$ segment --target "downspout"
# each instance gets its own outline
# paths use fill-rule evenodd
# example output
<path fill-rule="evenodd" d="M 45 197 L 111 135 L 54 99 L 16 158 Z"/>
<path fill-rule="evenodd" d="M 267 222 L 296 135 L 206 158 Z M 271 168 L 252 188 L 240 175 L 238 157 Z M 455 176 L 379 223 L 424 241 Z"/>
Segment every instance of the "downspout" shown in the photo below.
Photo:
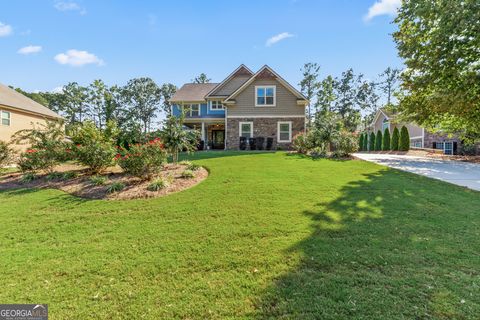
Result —
<path fill-rule="evenodd" d="M 228 134 L 227 127 L 227 122 L 228 124 L 227 117 L 228 113 L 227 109 L 228 109 L 226 105 L 224 105 L 225 113 L 225 118 L 224 125 L 225 129 L 224 140 L 224 150 L 227 150 L 227 135 L 228 137 L 227 132 Z"/>

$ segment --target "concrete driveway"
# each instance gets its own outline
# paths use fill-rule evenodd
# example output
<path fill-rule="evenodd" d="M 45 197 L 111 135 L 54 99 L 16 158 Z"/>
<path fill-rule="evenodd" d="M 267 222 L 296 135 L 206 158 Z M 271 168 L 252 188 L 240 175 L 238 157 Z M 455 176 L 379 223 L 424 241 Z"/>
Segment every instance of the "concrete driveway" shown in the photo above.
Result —
<path fill-rule="evenodd" d="M 469 163 L 450 160 L 443 160 L 426 157 L 416 156 L 383 154 L 363 153 L 355 153 L 354 156 L 361 159 L 401 170 L 445 181 L 450 183 L 480 191 L 480 164 Z"/>

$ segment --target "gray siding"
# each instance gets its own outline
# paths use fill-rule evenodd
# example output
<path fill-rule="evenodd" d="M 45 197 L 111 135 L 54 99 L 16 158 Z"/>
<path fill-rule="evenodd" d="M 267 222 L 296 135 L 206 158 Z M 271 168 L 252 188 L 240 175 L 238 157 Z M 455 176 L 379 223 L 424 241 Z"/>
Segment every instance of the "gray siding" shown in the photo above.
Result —
<path fill-rule="evenodd" d="M 293 115 L 298 116 L 305 116 L 305 107 L 297 105 L 297 97 L 276 80 L 268 80 L 260 79 L 254 81 L 237 96 L 235 98 L 236 103 L 232 106 L 228 106 L 228 116 L 266 115 L 273 116 L 289 116 Z M 272 107 L 255 107 L 255 86 L 259 85 L 276 85 L 276 106 Z"/>
<path fill-rule="evenodd" d="M 231 94 L 242 85 L 251 77 L 246 75 L 242 75 L 240 76 L 235 76 L 227 82 L 213 92 L 212 91 L 211 95 L 216 96 L 228 96 Z"/>

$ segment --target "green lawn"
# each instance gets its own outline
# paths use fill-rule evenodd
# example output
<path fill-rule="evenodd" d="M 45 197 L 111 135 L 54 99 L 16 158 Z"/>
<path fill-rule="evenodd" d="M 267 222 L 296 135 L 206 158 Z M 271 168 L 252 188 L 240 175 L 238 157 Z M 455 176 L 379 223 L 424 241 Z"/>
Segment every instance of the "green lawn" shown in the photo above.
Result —
<path fill-rule="evenodd" d="M 235 318 L 332 319 L 477 319 L 480 312 L 480 193 L 362 161 L 313 160 L 283 153 L 219 153 L 209 152 L 196 155 L 197 162 L 209 168 L 210 178 L 193 188 L 164 198 L 128 201 L 89 201 L 76 198 L 56 190 L 18 190 L 0 193 L 0 303 L 48 303 L 51 319 L 231 319 Z"/>

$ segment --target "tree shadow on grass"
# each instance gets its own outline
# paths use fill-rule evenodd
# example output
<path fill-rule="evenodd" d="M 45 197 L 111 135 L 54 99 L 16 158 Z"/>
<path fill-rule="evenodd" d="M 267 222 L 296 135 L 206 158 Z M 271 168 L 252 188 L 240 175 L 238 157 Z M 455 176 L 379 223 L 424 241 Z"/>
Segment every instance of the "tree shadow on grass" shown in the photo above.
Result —
<path fill-rule="evenodd" d="M 285 256 L 300 256 L 300 261 L 292 270 L 276 279 L 264 292 L 256 304 L 257 312 L 256 319 L 309 319 L 382 318 L 390 316 L 397 318 L 402 316 L 403 307 L 413 307 L 405 304 L 408 294 L 404 292 L 396 294 L 394 286 L 404 286 L 398 279 L 394 280 L 388 275 L 397 258 L 396 251 L 400 246 L 397 241 L 403 241 L 402 224 L 412 222 L 402 217 L 404 211 L 417 211 L 414 196 L 427 197 L 428 191 L 423 189 L 425 185 L 413 185 L 409 181 L 417 179 L 411 175 L 392 170 L 384 170 L 373 174 L 365 174 L 363 179 L 349 183 L 340 189 L 340 195 L 331 201 L 320 202 L 312 209 L 302 213 L 310 218 L 312 231 L 308 237 L 285 252 Z M 413 260 L 402 261 L 406 266 L 416 268 Z M 407 314 L 408 319 L 415 314 Z M 414 299 L 417 293 L 413 291 Z"/>

